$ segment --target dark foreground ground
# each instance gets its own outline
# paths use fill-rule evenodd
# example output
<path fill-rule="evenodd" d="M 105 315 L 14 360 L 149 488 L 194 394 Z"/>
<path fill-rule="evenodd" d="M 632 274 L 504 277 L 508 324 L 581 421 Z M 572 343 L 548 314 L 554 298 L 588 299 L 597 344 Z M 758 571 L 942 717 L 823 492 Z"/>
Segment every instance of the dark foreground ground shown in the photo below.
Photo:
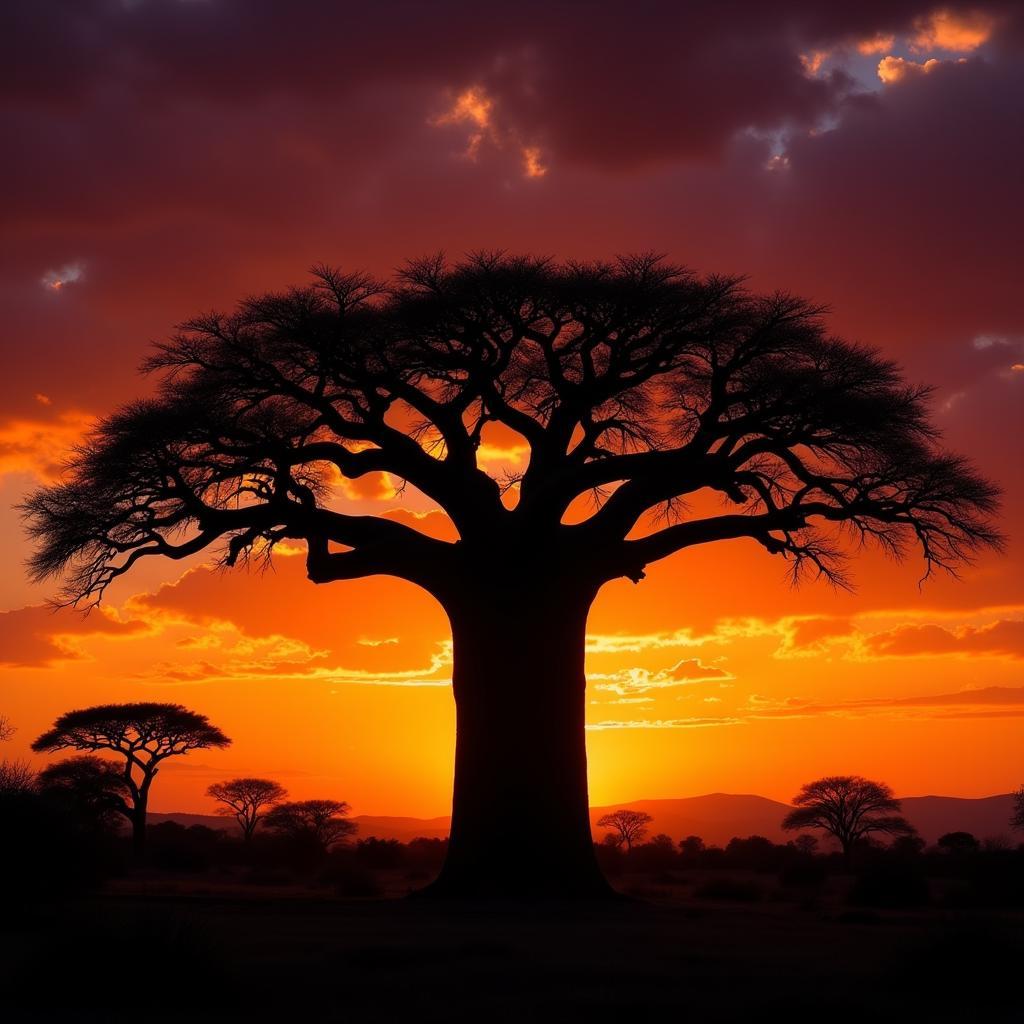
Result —
<path fill-rule="evenodd" d="M 695 900 L 632 901 L 604 907 L 444 906 L 409 899 L 349 900 L 314 894 L 136 884 L 113 885 L 103 893 L 5 920 L 0 928 L 0 1019 L 12 1021 L 220 1021 L 229 1020 L 402 1021 L 665 1020 L 735 1021 L 782 1018 L 794 1021 L 1022 1021 L 1024 1014 L 1020 969 L 1024 946 L 1021 914 L 972 910 L 870 911 L 776 902 L 746 906 Z"/>

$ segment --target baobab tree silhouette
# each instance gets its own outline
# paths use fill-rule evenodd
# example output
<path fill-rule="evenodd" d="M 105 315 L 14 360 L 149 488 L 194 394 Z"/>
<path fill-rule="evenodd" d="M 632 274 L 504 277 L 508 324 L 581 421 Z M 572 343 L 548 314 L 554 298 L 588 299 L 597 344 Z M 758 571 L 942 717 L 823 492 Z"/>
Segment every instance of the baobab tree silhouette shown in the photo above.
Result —
<path fill-rule="evenodd" d="M 874 351 L 828 336 L 820 308 L 791 294 L 752 295 L 738 277 L 700 276 L 651 255 L 564 265 L 542 258 L 480 253 L 451 267 L 440 256 L 411 263 L 389 284 L 319 266 L 311 286 L 245 300 L 232 315 L 213 313 L 188 321 L 145 365 L 164 374 L 158 397 L 134 402 L 103 421 L 75 457 L 66 480 L 35 492 L 23 506 L 38 547 L 30 565 L 36 578 L 63 576 L 65 603 L 98 602 L 109 584 L 146 557 L 185 558 L 223 540 L 222 562 L 230 566 L 287 539 L 305 542 L 308 577 L 318 584 L 385 573 L 419 584 L 444 605 L 453 633 L 457 742 L 450 849 L 434 892 L 590 895 L 607 891 L 593 855 L 589 824 L 584 723 L 584 636 L 589 609 L 602 584 L 619 577 L 640 581 L 648 564 L 696 544 L 747 537 L 789 562 L 795 579 L 809 572 L 843 586 L 845 541 L 873 542 L 897 557 L 916 543 L 929 573 L 955 570 L 981 547 L 1000 543 L 991 523 L 998 492 L 960 457 L 942 452 L 928 417 L 929 388 L 905 384 L 897 366 Z M 387 516 L 353 515 L 331 506 L 332 480 L 383 471 L 417 489 L 449 516 L 458 539 L 447 543 Z M 498 479 L 487 472 L 477 452 L 487 428 L 515 433 L 530 452 L 523 472 Z M 547 838 L 542 856 L 524 859 L 517 853 L 523 830 Z M 732 507 L 694 515 L 684 503 L 701 493 Z"/>

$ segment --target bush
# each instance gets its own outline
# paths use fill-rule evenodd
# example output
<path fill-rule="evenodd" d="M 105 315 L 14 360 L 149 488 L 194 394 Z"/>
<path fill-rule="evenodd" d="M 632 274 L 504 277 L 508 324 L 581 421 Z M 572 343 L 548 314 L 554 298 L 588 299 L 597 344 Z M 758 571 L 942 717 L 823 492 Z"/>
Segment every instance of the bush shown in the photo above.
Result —
<path fill-rule="evenodd" d="M 355 851 L 356 862 L 365 868 L 376 870 L 394 869 L 404 867 L 407 862 L 407 847 L 396 839 L 381 839 L 374 837 L 369 837 L 358 841 Z"/>

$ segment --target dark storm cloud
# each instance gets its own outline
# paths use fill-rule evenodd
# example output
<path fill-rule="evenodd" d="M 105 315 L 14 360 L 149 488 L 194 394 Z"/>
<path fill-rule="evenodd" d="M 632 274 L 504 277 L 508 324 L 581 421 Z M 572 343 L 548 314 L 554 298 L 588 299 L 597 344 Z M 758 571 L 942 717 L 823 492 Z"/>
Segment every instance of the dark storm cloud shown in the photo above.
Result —
<path fill-rule="evenodd" d="M 224 106 L 264 103 L 276 97 L 335 107 L 341 116 L 353 94 L 375 89 L 415 88 L 425 94 L 483 84 L 497 99 L 496 115 L 513 130 L 567 159 L 623 168 L 654 160 L 715 154 L 740 129 L 807 125 L 831 111 L 851 83 L 841 72 L 819 78 L 806 75 L 799 58 L 803 50 L 841 45 L 874 34 L 903 31 L 937 5 L 919 0 L 823 4 L 810 0 L 708 0 L 686 3 L 524 3 L 497 5 L 464 2 L 348 4 L 265 0 L 24 0 L 6 5 L 0 15 L 9 52 L 0 66 L 0 88 L 9 101 L 79 110 L 107 95 L 132 96 L 155 114 L 163 103 L 198 101 Z M 976 5 L 954 3 L 943 5 L 953 11 Z"/>
<path fill-rule="evenodd" d="M 822 4 L 808 0 L 646 4 L 288 3 L 254 0 L 27 0 L 0 5 L 0 130 L 19 147 L 0 168 L 2 215 L 16 243 L 0 255 L 0 294 L 23 355 L 3 386 L 28 404 L 37 390 L 61 398 L 85 379 L 124 390 L 147 342 L 193 311 L 297 279 L 318 258 L 387 272 L 405 257 L 443 247 L 452 252 L 497 245 L 582 256 L 653 247 L 702 269 L 752 272 L 757 286 L 787 286 L 833 304 L 839 329 L 900 350 L 939 345 L 928 361 L 952 380 L 996 372 L 1000 352 L 971 349 L 975 334 L 1021 335 L 1012 269 L 1021 228 L 1015 169 L 1021 165 L 1019 27 L 1008 22 L 1008 4 L 986 4 L 999 24 L 983 53 L 866 95 L 844 75 L 807 75 L 799 56 L 884 34 L 907 33 L 937 5 L 919 0 Z M 489 97 L 495 137 L 472 162 L 461 158 L 473 125 L 435 123 L 459 93 L 473 85 Z M 89 269 L 84 285 L 56 298 L 37 286 L 48 268 L 79 262 Z M 765 134 L 788 128 L 789 169 L 765 171 L 771 147 L 745 133 L 750 126 Z M 537 144 L 548 173 L 541 181 L 525 182 L 519 148 Z M 97 366 L 96 344 L 110 357 Z"/>

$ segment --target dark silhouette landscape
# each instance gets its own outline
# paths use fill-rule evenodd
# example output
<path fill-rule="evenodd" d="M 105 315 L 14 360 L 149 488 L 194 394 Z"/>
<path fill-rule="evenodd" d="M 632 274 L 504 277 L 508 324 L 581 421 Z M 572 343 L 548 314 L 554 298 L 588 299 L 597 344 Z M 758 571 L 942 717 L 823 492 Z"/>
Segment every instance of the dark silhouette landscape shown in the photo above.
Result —
<path fill-rule="evenodd" d="M 650 829 L 677 837 L 696 834 L 712 844 L 724 845 L 734 836 L 761 835 L 775 842 L 786 842 L 790 837 L 781 828 L 782 819 L 791 809 L 790 805 L 755 795 L 709 794 L 704 796 L 672 799 L 641 799 L 589 809 L 592 829 L 600 817 L 620 807 L 628 807 L 651 815 L 654 820 Z M 935 843 L 941 835 L 962 829 L 980 837 L 1008 836 L 1014 796 L 1008 793 L 979 798 L 928 796 L 901 798 L 903 812 L 926 842 Z M 352 821 L 359 826 L 359 834 L 407 842 L 415 837 L 444 838 L 449 834 L 450 818 L 446 816 L 424 819 L 396 816 L 354 815 Z M 149 819 L 154 823 L 169 821 L 186 826 L 197 825 L 227 831 L 235 829 L 233 822 L 210 814 L 166 812 L 150 812 Z"/>
<path fill-rule="evenodd" d="M 1024 5 L 1018 0 L 681 0 L 500 3 L 302 0 L 8 0 L 0 4 L 0 222 L 0 840 L 0 1023 L 453 1022 L 1021 1022 L 1024 945 L 1024 475 L 1023 309 Z"/>

